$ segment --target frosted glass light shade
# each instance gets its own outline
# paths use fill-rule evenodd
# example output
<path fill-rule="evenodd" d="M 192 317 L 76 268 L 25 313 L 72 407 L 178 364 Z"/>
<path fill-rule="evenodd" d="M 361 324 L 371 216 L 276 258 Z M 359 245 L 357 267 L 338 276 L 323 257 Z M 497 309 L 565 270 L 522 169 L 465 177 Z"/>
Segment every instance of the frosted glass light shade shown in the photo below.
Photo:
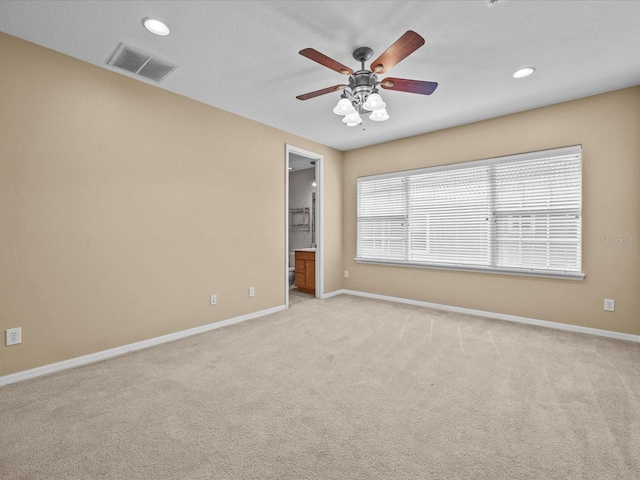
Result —
<path fill-rule="evenodd" d="M 342 119 L 343 123 L 347 124 L 347 126 L 356 126 L 363 122 L 362 121 L 362 120 L 358 113 L 354 110 L 355 111 L 351 114 L 347 115 Z"/>
<path fill-rule="evenodd" d="M 340 115 L 347 115 L 355 112 L 355 109 L 350 101 L 346 98 L 341 98 L 333 110 L 334 113 Z"/>
<path fill-rule="evenodd" d="M 383 109 L 387 106 L 378 93 L 373 93 L 368 96 L 366 101 L 363 106 L 364 109 L 372 111 Z"/>
<path fill-rule="evenodd" d="M 373 111 L 369 117 L 371 120 L 380 122 L 388 120 L 390 117 L 387 112 L 385 108 L 384 108 Z"/>

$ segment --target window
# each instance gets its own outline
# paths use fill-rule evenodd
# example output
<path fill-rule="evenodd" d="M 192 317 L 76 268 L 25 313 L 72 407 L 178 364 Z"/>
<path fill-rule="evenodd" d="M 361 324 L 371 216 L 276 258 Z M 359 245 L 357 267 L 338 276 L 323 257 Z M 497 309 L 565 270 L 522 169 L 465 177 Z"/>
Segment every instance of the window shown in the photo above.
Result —
<path fill-rule="evenodd" d="M 581 146 L 565 148 L 403 172 L 357 178 L 357 262 L 377 263 L 555 276 L 582 279 L 581 262 Z"/>

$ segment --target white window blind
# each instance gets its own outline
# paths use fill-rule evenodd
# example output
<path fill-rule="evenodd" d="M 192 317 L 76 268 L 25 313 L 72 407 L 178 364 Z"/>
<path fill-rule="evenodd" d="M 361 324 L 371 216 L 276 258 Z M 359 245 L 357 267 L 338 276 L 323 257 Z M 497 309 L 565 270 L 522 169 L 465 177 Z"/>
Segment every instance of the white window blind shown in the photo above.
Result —
<path fill-rule="evenodd" d="M 358 202 L 358 236 L 359 254 L 366 258 L 376 258 L 392 260 L 404 260 L 406 256 L 406 207 L 405 178 L 401 177 L 385 178 L 370 182 L 358 182 L 358 198 L 362 197 L 366 201 Z"/>
<path fill-rule="evenodd" d="M 581 272 L 581 146 L 565 148 L 404 172 L 359 178 L 357 185 L 357 261 L 507 272 L 565 276 L 573 278 L 584 278 Z"/>

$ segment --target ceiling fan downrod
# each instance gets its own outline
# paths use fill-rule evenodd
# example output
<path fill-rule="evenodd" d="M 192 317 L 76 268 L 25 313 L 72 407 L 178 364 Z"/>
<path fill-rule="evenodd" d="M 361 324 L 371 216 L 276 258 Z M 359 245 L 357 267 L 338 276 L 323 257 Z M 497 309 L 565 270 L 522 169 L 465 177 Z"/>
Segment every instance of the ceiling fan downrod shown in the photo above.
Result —
<path fill-rule="evenodd" d="M 349 85 L 345 92 L 352 102 L 354 106 L 361 114 L 367 112 L 364 108 L 360 108 L 366 101 L 368 97 L 379 83 L 376 74 L 366 68 L 365 63 L 373 56 L 373 50 L 368 47 L 359 47 L 353 51 L 353 57 L 361 63 L 361 69 L 350 75 L 349 80 Z"/>

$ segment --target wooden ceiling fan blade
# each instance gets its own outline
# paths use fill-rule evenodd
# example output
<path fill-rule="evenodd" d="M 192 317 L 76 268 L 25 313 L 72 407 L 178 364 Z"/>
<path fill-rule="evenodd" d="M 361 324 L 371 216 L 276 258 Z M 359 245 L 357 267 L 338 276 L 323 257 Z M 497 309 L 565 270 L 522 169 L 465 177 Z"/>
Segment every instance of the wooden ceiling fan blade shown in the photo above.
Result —
<path fill-rule="evenodd" d="M 352 69 L 330 58 L 314 49 L 310 48 L 305 48 L 298 53 L 330 69 L 342 74 L 351 75 L 355 72 Z"/>
<path fill-rule="evenodd" d="M 384 73 L 423 45 L 426 40 L 414 31 L 409 30 L 402 36 L 371 64 L 370 69 L 376 73 Z"/>
<path fill-rule="evenodd" d="M 339 85 L 336 85 L 319 90 L 311 92 L 301 95 L 295 97 L 300 100 L 305 100 L 309 99 L 339 90 L 348 85 L 343 84 Z"/>
<path fill-rule="evenodd" d="M 411 93 L 426 95 L 432 94 L 438 86 L 437 82 L 422 81 L 397 78 L 385 78 L 380 84 L 381 87 L 385 89 L 400 91 Z"/>

